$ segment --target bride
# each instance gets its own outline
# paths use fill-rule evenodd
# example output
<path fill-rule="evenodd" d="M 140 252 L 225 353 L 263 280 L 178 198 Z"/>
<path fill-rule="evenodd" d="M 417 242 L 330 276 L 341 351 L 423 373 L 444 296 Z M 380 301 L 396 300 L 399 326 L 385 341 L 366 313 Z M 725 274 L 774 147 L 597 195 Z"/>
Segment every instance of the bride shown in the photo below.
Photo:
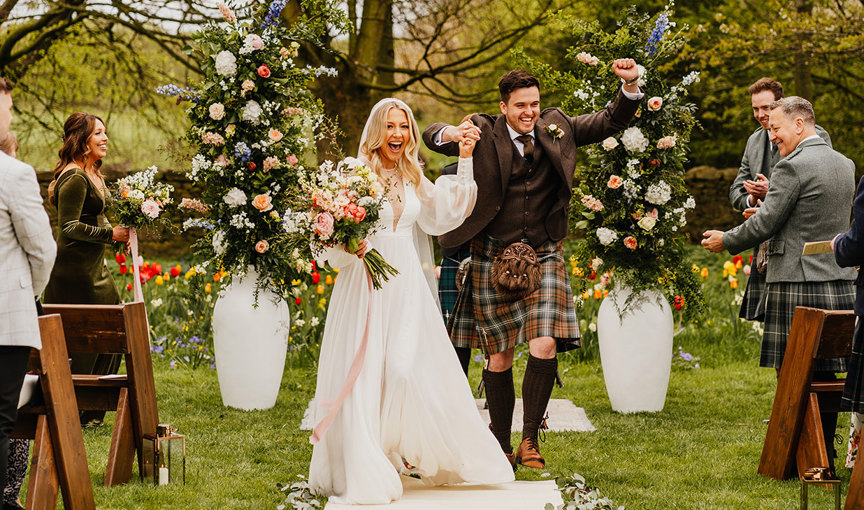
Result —
<path fill-rule="evenodd" d="M 489 429 L 480 416 L 445 329 L 437 304 L 429 235 L 439 235 L 458 227 L 473 210 L 477 192 L 472 165 L 473 140 L 461 145 L 457 175 L 441 176 L 434 184 L 423 176 L 418 158 L 419 129 L 408 105 L 391 97 L 374 105 L 361 137 L 359 158 L 372 168 L 389 192 L 379 219 L 379 230 L 352 255 L 340 247 L 330 248 L 320 257 L 341 270 L 330 301 L 319 362 L 314 410 L 315 424 L 309 482 L 314 491 L 330 496 L 330 502 L 346 504 L 387 504 L 402 497 L 402 486 L 399 473 L 406 466 L 428 484 L 503 483 L 514 480 L 512 468 Z M 370 290 L 361 256 L 374 246 L 398 272 L 379 290 Z M 356 380 L 351 387 L 352 363 Z"/>

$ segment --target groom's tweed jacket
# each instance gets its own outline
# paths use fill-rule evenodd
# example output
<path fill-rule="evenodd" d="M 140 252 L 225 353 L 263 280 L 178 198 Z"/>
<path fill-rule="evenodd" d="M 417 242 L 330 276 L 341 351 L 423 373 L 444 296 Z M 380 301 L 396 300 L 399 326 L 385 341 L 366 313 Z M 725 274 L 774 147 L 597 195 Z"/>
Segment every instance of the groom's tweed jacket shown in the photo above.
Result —
<path fill-rule="evenodd" d="M 531 223 L 542 222 L 549 240 L 556 241 L 563 239 L 568 231 L 568 214 L 578 146 L 595 143 L 627 127 L 641 101 L 627 99 L 621 91 L 608 107 L 596 113 L 570 117 L 557 108 L 548 108 L 542 111 L 534 129 L 535 147 L 539 145 L 541 150 L 534 164 L 539 173 L 546 169 L 554 171 L 555 176 L 553 180 L 557 185 L 543 218 L 531 218 Z M 509 214 L 502 207 L 513 170 L 515 149 L 503 115 L 474 114 L 470 120 L 483 131 L 473 153 L 474 167 L 474 178 L 478 186 L 478 198 L 473 212 L 460 227 L 440 237 L 439 242 L 443 248 L 456 247 L 469 241 L 482 232 L 499 214 Z M 451 142 L 438 146 L 434 140 L 436 135 L 447 124 L 435 123 L 427 127 L 423 134 L 424 141 L 431 150 L 450 156 L 458 156 L 458 144 Z M 556 124 L 563 132 L 563 136 L 555 140 L 547 131 L 549 124 Z"/>

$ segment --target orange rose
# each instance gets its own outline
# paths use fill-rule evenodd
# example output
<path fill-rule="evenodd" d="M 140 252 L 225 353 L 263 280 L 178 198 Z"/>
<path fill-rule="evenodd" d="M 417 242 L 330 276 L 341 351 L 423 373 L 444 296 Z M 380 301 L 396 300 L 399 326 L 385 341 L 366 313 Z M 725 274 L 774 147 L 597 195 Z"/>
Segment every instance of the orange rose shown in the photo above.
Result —
<path fill-rule="evenodd" d="M 270 210 L 273 208 L 272 203 L 272 197 L 268 194 L 260 194 L 255 196 L 252 202 L 252 205 L 261 212 L 265 212 Z"/>
<path fill-rule="evenodd" d="M 264 253 L 269 249 L 269 244 L 266 240 L 262 240 L 257 242 L 255 246 L 255 250 L 259 253 L 263 254 Z"/>
<path fill-rule="evenodd" d="M 638 244 L 635 238 L 631 236 L 627 236 L 623 241 L 626 247 L 632 250 L 634 250 L 637 248 Z"/>

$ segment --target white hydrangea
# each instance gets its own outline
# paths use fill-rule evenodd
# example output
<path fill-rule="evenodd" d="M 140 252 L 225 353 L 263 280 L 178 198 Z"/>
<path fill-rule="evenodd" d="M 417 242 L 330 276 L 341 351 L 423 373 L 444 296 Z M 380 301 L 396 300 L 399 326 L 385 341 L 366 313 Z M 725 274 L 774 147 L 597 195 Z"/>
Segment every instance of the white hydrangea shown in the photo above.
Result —
<path fill-rule="evenodd" d="M 635 153 L 641 153 L 645 151 L 650 143 L 638 127 L 628 127 L 623 133 L 621 137 L 621 141 L 627 151 Z"/>
<path fill-rule="evenodd" d="M 691 196 L 689 197 L 688 197 L 683 206 L 686 209 L 694 209 L 696 205 L 694 198 Z"/>
<path fill-rule="evenodd" d="M 656 205 L 664 205 L 671 197 L 671 187 L 664 181 L 662 180 L 654 184 L 649 185 L 645 194 L 645 199 L 649 202 Z"/>
<path fill-rule="evenodd" d="M 259 118 L 262 113 L 262 109 L 259 103 L 253 100 L 249 100 L 243 108 L 241 112 L 241 119 L 249 122 L 255 125 L 259 124 Z"/>
<path fill-rule="evenodd" d="M 601 244 L 605 246 L 608 246 L 614 243 L 618 238 L 617 233 L 610 229 L 603 227 L 597 229 L 596 234 Z"/>
<path fill-rule="evenodd" d="M 234 54 L 227 50 L 218 53 L 215 59 L 215 65 L 217 73 L 223 76 L 233 76 L 236 72 L 236 58 Z"/>
<path fill-rule="evenodd" d="M 625 197 L 631 200 L 634 200 L 638 197 L 641 190 L 638 184 L 636 184 L 632 179 L 626 179 L 623 184 L 623 193 Z"/>
<path fill-rule="evenodd" d="M 247 195 L 241 190 L 235 187 L 230 190 L 226 194 L 223 198 L 224 202 L 230 207 L 235 208 L 246 204 L 247 199 Z"/>
<path fill-rule="evenodd" d="M 224 254 L 226 247 L 224 242 L 225 238 L 225 233 L 221 230 L 217 230 L 214 234 L 212 238 L 212 246 L 216 255 L 220 256 Z"/>

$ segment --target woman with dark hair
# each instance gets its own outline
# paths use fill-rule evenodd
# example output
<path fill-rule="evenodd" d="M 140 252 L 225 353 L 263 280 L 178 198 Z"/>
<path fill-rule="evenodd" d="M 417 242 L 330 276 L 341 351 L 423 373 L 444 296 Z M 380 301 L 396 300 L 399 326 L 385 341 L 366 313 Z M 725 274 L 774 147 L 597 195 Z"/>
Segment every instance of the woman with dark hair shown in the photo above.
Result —
<path fill-rule="evenodd" d="M 54 168 L 54 179 L 49 186 L 49 200 L 58 210 L 58 254 L 44 297 L 44 303 L 81 304 L 118 304 L 120 300 L 117 288 L 104 260 L 105 247 L 114 241 L 125 242 L 129 240 L 129 228 L 121 226 L 111 227 L 104 215 L 109 205 L 109 195 L 99 168 L 107 152 L 108 135 L 103 121 L 95 115 L 79 112 L 71 115 L 64 124 L 63 144 L 58 154 L 59 159 Z M 121 359 L 119 355 L 72 354 L 72 372 L 82 374 L 116 374 Z M 103 418 L 104 412 L 82 412 L 82 423 Z"/>

